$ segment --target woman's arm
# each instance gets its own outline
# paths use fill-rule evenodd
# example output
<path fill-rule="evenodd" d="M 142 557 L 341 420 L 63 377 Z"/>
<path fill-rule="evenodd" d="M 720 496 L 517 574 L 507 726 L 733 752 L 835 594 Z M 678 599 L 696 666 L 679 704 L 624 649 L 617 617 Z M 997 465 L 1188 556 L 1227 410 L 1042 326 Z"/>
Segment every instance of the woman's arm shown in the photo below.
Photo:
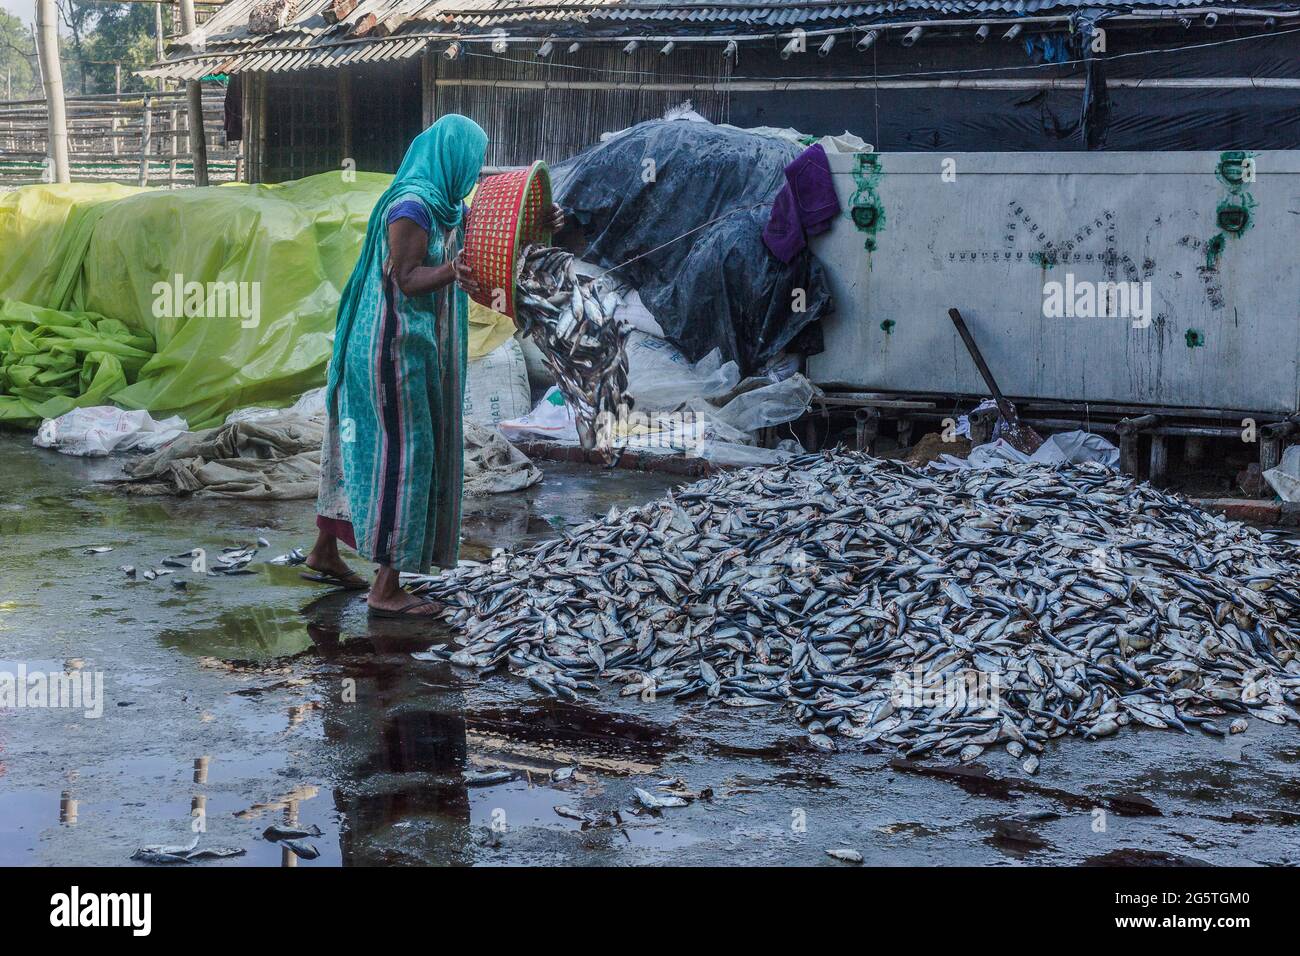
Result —
<path fill-rule="evenodd" d="M 391 271 L 398 288 L 407 296 L 423 295 L 442 289 L 455 280 L 466 293 L 477 293 L 477 285 L 469 268 L 459 255 L 453 262 L 435 266 L 426 266 L 424 262 L 428 254 L 429 234 L 411 219 L 399 218 L 388 225 L 388 234 Z"/>

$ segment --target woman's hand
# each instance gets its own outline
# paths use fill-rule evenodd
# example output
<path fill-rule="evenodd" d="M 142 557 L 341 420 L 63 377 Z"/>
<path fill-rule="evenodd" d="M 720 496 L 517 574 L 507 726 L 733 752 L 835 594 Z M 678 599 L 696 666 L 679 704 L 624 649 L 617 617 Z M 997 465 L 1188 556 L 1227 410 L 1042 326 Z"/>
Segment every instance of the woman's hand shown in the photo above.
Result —
<path fill-rule="evenodd" d="M 470 266 L 465 259 L 463 249 L 452 261 L 451 265 L 454 280 L 461 290 L 473 296 L 479 292 L 479 285 Z"/>
<path fill-rule="evenodd" d="M 562 207 L 557 204 L 553 204 L 551 210 L 550 224 L 553 232 L 559 232 L 563 230 L 566 224 L 566 215 Z"/>

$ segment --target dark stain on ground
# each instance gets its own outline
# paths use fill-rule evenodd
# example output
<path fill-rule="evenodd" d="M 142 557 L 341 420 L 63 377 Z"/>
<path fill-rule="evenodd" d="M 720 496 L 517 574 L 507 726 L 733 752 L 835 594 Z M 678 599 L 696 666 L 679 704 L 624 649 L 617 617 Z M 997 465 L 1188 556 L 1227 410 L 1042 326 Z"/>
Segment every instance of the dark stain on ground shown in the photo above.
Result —
<path fill-rule="evenodd" d="M 993 823 L 991 835 L 985 838 L 986 843 L 1013 856 L 1020 857 L 1048 848 L 1050 844 L 1026 825 L 1015 820 L 998 820 Z"/>
<path fill-rule="evenodd" d="M 466 725 L 469 730 L 491 732 L 514 740 L 556 744 L 594 744 L 599 751 L 654 760 L 680 744 L 680 738 L 668 728 L 646 722 L 641 722 L 624 715 L 592 710 L 563 701 L 559 700 L 515 707 L 478 708 L 466 716 Z"/>
<path fill-rule="evenodd" d="M 1155 851 L 1133 848 L 1125 848 L 1085 858 L 1080 865 L 1084 866 L 1119 867 L 1206 867 L 1212 865 L 1199 859 L 1162 851 Z"/>

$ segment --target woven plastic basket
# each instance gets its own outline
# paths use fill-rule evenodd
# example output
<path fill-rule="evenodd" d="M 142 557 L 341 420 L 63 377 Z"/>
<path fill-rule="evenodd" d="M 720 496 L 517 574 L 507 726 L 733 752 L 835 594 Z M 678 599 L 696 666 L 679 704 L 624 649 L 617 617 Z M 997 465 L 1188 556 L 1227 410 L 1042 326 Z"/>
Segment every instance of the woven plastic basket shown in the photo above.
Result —
<path fill-rule="evenodd" d="M 480 303 L 515 318 L 515 283 L 520 265 L 519 251 L 530 243 L 550 241 L 551 193 L 549 170 L 540 160 L 526 170 L 513 171 L 487 177 L 479 185 L 467 218 L 464 252 L 467 263 L 473 271 L 480 291 L 473 298 Z"/>

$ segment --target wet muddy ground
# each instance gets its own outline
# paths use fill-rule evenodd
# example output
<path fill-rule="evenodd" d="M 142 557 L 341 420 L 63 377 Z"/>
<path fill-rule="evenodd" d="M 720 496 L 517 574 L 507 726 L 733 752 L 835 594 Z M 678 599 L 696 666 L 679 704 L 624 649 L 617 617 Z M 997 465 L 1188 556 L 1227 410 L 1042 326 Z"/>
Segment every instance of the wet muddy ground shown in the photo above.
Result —
<path fill-rule="evenodd" d="M 34 449 L 25 435 L 0 435 L 0 672 L 103 672 L 103 717 L 68 709 L 0 709 L 0 864 L 125 864 L 140 844 L 189 843 L 200 819 L 200 846 L 234 846 L 247 855 L 196 866 L 422 864 L 803 864 L 841 866 L 825 850 L 855 847 L 869 864 L 1300 864 L 1300 739 L 1292 729 L 1253 722 L 1247 734 L 1224 739 L 1131 729 L 1098 743 L 1069 740 L 1049 746 L 1037 777 L 1029 778 L 1004 754 L 967 768 L 898 762 L 885 753 L 812 751 L 789 722 L 758 714 L 605 695 L 576 704 L 556 703 L 503 673 L 481 678 L 445 664 L 415 662 L 408 654 L 447 639 L 437 625 L 367 620 L 362 596 L 329 591 L 265 560 L 312 541 L 312 502 L 256 503 L 128 497 L 93 481 L 116 472 L 114 463 L 81 461 Z M 678 481 L 672 477 L 543 462 L 547 480 L 528 492 L 467 502 L 466 557 L 550 536 L 610 507 L 650 499 Z M 126 579 L 119 565 L 156 566 L 168 555 L 254 542 L 269 539 L 246 576 L 212 577 L 176 570 L 189 584 Z M 674 778 L 712 797 L 655 815 L 633 815 L 634 791 Z M 319 826 L 318 858 L 306 862 L 261 835 L 270 824 Z M 465 775 L 498 768 L 515 773 L 507 783 L 468 787 Z M 558 805 L 606 824 L 594 826 L 555 813 Z M 556 783 L 551 771 L 573 767 L 573 776 Z"/>

